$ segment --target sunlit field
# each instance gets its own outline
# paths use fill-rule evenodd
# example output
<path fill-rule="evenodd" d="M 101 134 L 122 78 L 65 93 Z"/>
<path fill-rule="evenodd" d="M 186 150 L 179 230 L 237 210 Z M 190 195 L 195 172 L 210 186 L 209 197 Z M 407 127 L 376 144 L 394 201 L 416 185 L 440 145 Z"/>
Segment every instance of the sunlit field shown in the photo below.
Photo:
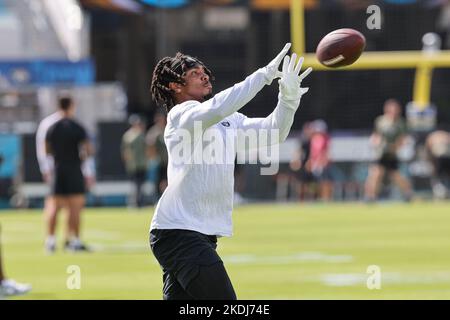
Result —
<path fill-rule="evenodd" d="M 289 204 L 280 205 L 266 204 L 241 206 L 234 210 L 234 237 L 219 239 L 219 249 L 239 299 L 450 299 L 450 205 L 446 203 L 421 203 L 407 204 L 385 203 L 370 205 L 356 204 L 314 204 L 309 205 Z M 22 282 L 30 282 L 34 288 L 30 294 L 13 299 L 162 299 L 162 276 L 160 268 L 150 251 L 148 243 L 148 231 L 153 209 L 131 210 L 120 208 L 86 209 L 83 224 L 83 238 L 95 252 L 75 254 L 62 251 L 62 237 L 58 237 L 58 251 L 50 256 L 43 251 L 44 224 L 40 211 L 0 211 L 4 267 L 8 276 Z M 80 272 L 80 289 L 73 289 L 74 269 Z M 62 214 L 59 224 L 61 234 L 64 220 Z"/>

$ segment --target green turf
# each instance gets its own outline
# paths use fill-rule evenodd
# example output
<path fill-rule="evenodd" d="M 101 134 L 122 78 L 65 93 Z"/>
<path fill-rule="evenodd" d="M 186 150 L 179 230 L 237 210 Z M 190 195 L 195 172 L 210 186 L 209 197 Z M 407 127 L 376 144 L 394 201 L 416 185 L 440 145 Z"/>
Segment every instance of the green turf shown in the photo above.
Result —
<path fill-rule="evenodd" d="M 218 248 L 240 299 L 450 299 L 450 205 L 446 203 L 417 203 L 413 204 L 381 204 L 369 206 L 361 204 L 293 205 L 253 205 L 238 207 L 234 212 L 235 234 L 233 238 L 220 239 Z M 98 251 L 87 254 L 70 254 L 59 251 L 52 256 L 45 255 L 43 248 L 44 223 L 39 211 L 0 211 L 2 233 L 4 267 L 10 278 L 33 284 L 33 292 L 19 299 L 161 299 L 161 270 L 149 250 L 147 234 L 153 208 L 139 211 L 130 211 L 126 209 L 89 209 L 84 214 L 83 238 Z M 381 270 L 381 290 L 369 290 L 366 285 L 369 265 L 377 265 Z M 81 290 L 69 290 L 66 285 L 69 275 L 66 268 L 71 265 L 78 265 L 81 271 Z"/>

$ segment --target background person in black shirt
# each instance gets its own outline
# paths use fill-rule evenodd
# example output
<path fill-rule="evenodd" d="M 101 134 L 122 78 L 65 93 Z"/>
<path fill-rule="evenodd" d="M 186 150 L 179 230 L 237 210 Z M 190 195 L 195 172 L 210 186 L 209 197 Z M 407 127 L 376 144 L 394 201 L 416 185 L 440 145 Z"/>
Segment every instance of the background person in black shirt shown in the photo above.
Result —
<path fill-rule="evenodd" d="M 59 107 L 63 117 L 47 130 L 46 141 L 46 152 L 53 155 L 55 164 L 55 171 L 52 183 L 52 193 L 55 197 L 56 207 L 67 207 L 69 213 L 68 220 L 68 238 L 65 242 L 65 248 L 72 251 L 82 251 L 87 250 L 86 246 L 80 241 L 80 214 L 85 204 L 85 183 L 81 168 L 81 162 L 89 156 L 93 154 L 93 148 L 89 141 L 85 129 L 79 124 L 73 120 L 75 109 L 74 103 L 70 97 L 61 97 L 59 103 Z M 56 211 L 51 213 L 56 215 Z"/>

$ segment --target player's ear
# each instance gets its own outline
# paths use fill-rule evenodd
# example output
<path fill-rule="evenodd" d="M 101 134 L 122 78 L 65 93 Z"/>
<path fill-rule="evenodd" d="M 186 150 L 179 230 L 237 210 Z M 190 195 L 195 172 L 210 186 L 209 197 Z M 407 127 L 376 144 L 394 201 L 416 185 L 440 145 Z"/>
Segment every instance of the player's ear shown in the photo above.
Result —
<path fill-rule="evenodd" d="M 170 82 L 169 85 L 169 87 L 172 91 L 176 93 L 180 93 L 181 91 L 181 87 L 183 86 L 179 83 L 174 82 Z"/>

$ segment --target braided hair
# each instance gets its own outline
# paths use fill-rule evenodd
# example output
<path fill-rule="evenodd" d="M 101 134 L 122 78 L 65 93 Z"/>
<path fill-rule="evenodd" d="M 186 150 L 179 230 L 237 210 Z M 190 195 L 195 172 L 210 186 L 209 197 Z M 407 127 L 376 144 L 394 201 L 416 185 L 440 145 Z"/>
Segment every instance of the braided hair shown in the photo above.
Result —
<path fill-rule="evenodd" d="M 178 52 L 175 57 L 165 57 L 158 62 L 153 72 L 152 80 L 150 89 L 153 99 L 157 105 L 163 107 L 167 113 L 176 103 L 172 94 L 173 90 L 169 88 L 169 83 L 172 82 L 185 85 L 185 81 L 183 77 L 190 68 L 201 66 L 205 69 L 205 73 L 213 80 L 212 72 L 199 60 L 190 56 Z"/>

